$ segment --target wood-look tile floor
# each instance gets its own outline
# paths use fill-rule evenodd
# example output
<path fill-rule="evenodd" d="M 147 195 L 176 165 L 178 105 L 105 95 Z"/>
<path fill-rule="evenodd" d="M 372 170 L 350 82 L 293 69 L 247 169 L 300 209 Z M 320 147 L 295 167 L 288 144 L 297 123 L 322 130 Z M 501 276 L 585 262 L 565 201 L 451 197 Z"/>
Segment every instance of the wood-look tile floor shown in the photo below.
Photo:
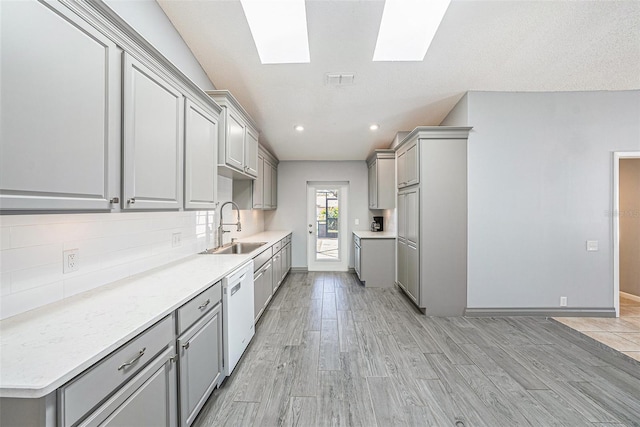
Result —
<path fill-rule="evenodd" d="M 557 321 L 590 337 L 613 349 L 623 353 L 636 360 L 640 361 L 640 301 L 629 298 L 621 294 L 620 297 L 620 318 L 595 318 L 573 317 L 553 318 Z"/>
<path fill-rule="evenodd" d="M 397 289 L 364 289 L 350 273 L 291 273 L 256 327 L 255 337 L 235 371 L 211 397 L 196 420 L 194 426 L 457 426 L 640 426 L 640 364 L 597 347 L 591 341 L 550 320 L 539 318 L 429 318 L 419 313 Z"/>

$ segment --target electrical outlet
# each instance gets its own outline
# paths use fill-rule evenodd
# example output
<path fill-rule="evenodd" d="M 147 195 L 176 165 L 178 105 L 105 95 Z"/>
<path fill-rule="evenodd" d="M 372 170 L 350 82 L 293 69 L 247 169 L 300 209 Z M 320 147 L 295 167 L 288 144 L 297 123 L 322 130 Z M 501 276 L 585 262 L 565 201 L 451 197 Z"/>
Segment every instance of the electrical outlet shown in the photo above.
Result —
<path fill-rule="evenodd" d="M 63 251 L 63 274 L 64 274 L 80 270 L 79 269 L 79 249 L 75 248 L 77 249 L 72 249 Z"/>
<path fill-rule="evenodd" d="M 355 218 L 354 223 L 355 225 L 359 225 L 359 219 L 357 218 Z"/>
<path fill-rule="evenodd" d="M 177 232 L 172 234 L 172 247 L 180 247 L 181 245 L 181 232 Z"/>
<path fill-rule="evenodd" d="M 568 303 L 567 298 L 566 296 L 561 296 L 560 299 L 560 306 L 562 307 L 566 307 Z"/>

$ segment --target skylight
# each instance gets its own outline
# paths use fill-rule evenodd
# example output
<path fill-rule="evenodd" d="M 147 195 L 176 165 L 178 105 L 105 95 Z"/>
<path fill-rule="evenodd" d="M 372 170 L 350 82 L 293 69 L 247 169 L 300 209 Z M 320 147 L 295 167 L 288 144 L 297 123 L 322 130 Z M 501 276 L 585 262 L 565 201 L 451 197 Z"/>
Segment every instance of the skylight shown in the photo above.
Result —
<path fill-rule="evenodd" d="M 440 24 L 451 0 L 386 0 L 378 35 L 373 61 L 422 61 Z"/>
<path fill-rule="evenodd" d="M 262 64 L 303 63 L 309 63 L 310 59 L 307 28 L 305 0 L 240 0 Z"/>

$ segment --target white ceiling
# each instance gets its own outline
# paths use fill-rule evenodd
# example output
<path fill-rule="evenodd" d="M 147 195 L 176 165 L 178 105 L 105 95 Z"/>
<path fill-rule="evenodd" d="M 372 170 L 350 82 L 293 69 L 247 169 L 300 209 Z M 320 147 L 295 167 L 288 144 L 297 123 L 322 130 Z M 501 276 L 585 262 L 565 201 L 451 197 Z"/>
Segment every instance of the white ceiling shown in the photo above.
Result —
<path fill-rule="evenodd" d="M 282 160 L 362 160 L 375 148 L 387 148 L 397 131 L 410 130 L 419 125 L 437 125 L 467 90 L 501 91 L 640 90 L 640 1 L 453 1 L 423 62 L 371 62 L 384 4 L 383 0 L 306 0 L 311 64 L 261 65 L 239 0 L 157 0 L 193 52 L 216 87 L 230 90 L 260 126 L 262 142 Z M 355 72 L 355 84 L 341 87 L 326 86 L 324 75 L 329 72 Z M 378 123 L 381 127 L 376 133 L 369 130 L 370 123 Z M 297 134 L 292 127 L 303 124 L 306 131 Z"/>

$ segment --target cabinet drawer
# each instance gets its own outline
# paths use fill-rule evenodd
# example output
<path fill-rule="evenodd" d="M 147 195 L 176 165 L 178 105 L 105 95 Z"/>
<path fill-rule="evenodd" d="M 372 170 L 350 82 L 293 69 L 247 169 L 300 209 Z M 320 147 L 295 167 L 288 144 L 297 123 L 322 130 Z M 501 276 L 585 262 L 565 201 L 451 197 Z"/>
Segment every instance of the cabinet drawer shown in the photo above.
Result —
<path fill-rule="evenodd" d="M 264 251 L 260 254 L 257 256 L 253 258 L 254 264 L 254 273 L 260 269 L 263 265 L 271 259 L 272 255 L 272 248 L 268 248 L 268 249 Z"/>
<path fill-rule="evenodd" d="M 354 234 L 353 238 L 354 240 L 355 245 L 360 246 L 361 242 L 360 244 L 360 237 L 359 237 Z"/>
<path fill-rule="evenodd" d="M 291 243 L 291 239 L 292 237 L 290 233 L 285 239 L 286 239 L 286 243 L 289 244 Z"/>
<path fill-rule="evenodd" d="M 272 246 L 272 250 L 274 255 L 279 251 L 280 251 L 283 245 L 281 241 L 283 240 L 279 241 Z"/>
<path fill-rule="evenodd" d="M 215 306 L 220 301 L 222 296 L 221 289 L 221 282 L 218 282 L 198 295 L 178 309 L 177 323 L 178 335 L 182 333 L 187 329 L 202 316 Z"/>
<path fill-rule="evenodd" d="M 59 390 L 60 425 L 69 426 L 75 423 L 115 390 L 123 383 L 130 378 L 174 340 L 174 320 L 173 315 L 169 315 L 159 322 L 126 344 L 60 389 Z"/>

